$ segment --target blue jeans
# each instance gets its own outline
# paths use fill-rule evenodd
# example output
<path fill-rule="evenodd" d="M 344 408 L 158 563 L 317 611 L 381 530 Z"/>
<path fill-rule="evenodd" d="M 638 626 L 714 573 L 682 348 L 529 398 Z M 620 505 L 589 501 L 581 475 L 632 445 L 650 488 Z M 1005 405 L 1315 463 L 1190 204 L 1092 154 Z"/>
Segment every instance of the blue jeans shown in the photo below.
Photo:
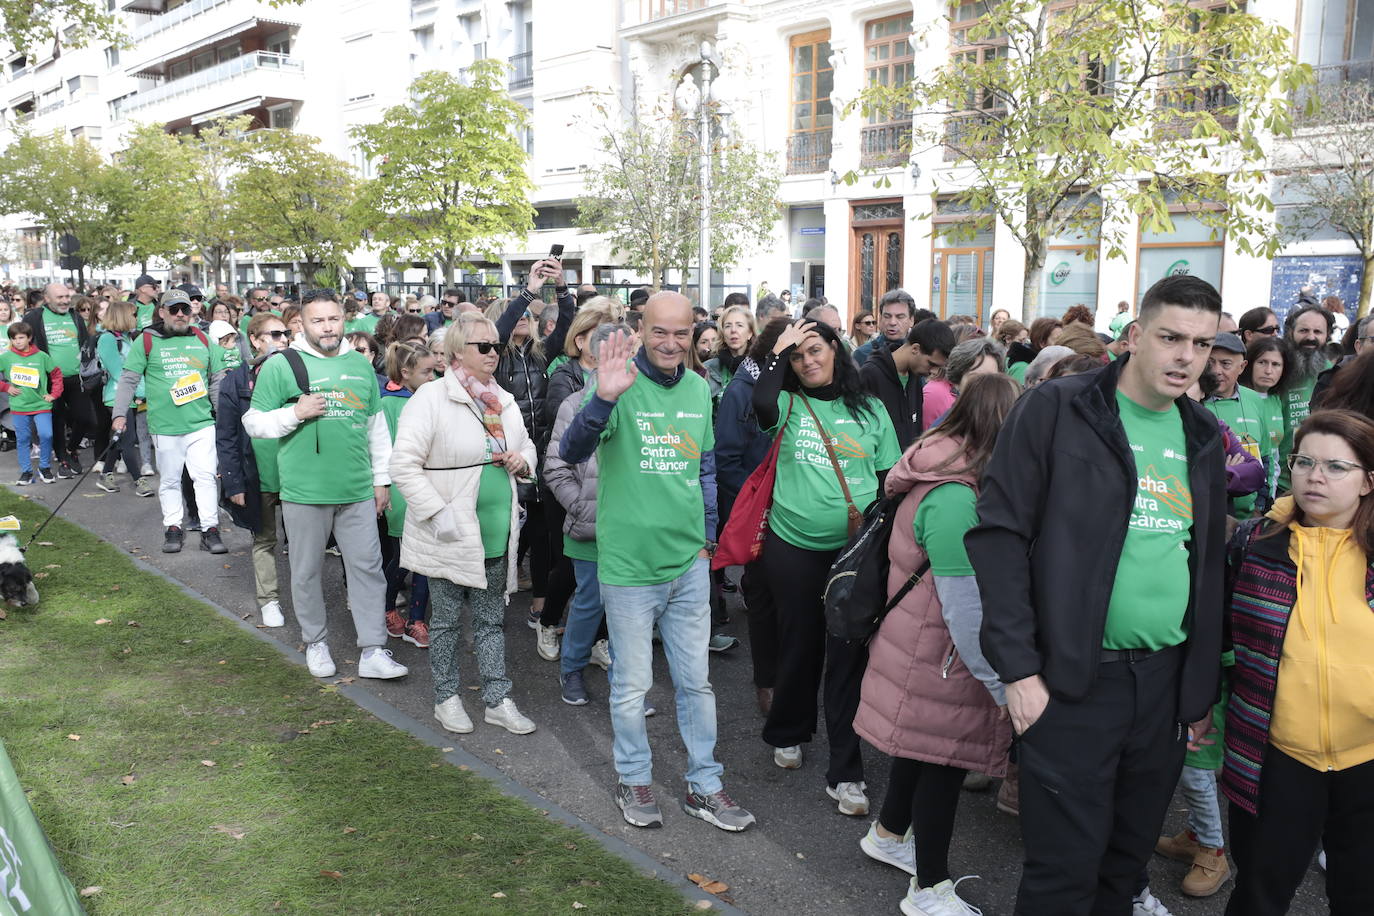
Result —
<path fill-rule="evenodd" d="M 621 784 L 644 787 L 652 783 L 652 761 L 643 709 L 644 698 L 653 681 L 652 629 L 657 622 L 675 691 L 678 726 L 688 757 L 687 783 L 696 792 L 710 794 L 721 790 L 723 767 L 713 758 L 717 732 L 715 696 L 709 682 L 708 645 L 711 634 L 709 561 L 699 557 L 681 577 L 661 585 L 629 587 L 600 583 L 614 660 L 610 674 L 610 707 L 614 736 L 614 763 Z"/>
<path fill-rule="evenodd" d="M 30 415 L 15 414 L 13 418 L 16 435 L 17 457 L 21 473 L 28 473 L 32 471 L 31 453 L 32 441 L 32 428 L 37 427 L 40 449 L 40 468 L 48 469 L 51 463 L 53 439 L 52 424 L 52 416 L 49 411 Z"/>
<path fill-rule="evenodd" d="M 1215 771 L 1184 765 L 1178 784 L 1189 810 L 1188 825 L 1201 845 L 1213 848 L 1223 848 L 1224 842 L 1216 783 Z"/>
<path fill-rule="evenodd" d="M 589 662 L 591 649 L 604 611 L 600 585 L 597 578 L 598 563 L 570 557 L 576 578 L 576 588 L 567 608 L 567 617 L 562 642 L 560 661 L 560 674 L 564 676 L 585 669 Z"/>

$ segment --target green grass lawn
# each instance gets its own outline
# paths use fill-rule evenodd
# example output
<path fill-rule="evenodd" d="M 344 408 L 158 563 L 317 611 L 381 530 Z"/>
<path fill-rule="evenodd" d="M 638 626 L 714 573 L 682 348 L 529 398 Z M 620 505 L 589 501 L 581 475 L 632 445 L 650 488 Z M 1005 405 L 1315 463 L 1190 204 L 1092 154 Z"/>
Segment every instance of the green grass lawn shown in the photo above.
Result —
<path fill-rule="evenodd" d="M 692 910 L 678 892 L 603 850 L 596 842 L 501 794 L 480 777 L 441 762 L 441 753 L 386 725 L 159 577 L 140 571 L 115 548 L 74 526 L 55 521 L 27 555 L 44 600 L 36 612 L 12 609 L 0 626 L 0 732 L 31 803 L 76 888 L 101 888 L 84 901 L 92 914 L 392 913 L 681 914 Z M 0 490 L 0 513 L 21 516 L 21 544 L 46 513 L 41 507 Z"/>

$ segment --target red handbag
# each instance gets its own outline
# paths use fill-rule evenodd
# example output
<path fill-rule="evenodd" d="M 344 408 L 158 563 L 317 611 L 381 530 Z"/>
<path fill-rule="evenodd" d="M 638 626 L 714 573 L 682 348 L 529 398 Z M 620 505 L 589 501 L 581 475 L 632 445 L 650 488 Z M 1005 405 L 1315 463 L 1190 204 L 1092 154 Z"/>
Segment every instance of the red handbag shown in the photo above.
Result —
<path fill-rule="evenodd" d="M 751 563 L 759 558 L 768 532 L 768 518 L 772 503 L 777 464 L 782 435 L 790 418 L 793 402 L 789 399 L 788 411 L 764 461 L 746 479 L 734 503 L 725 526 L 718 538 L 716 551 L 711 563 L 712 570 Z"/>

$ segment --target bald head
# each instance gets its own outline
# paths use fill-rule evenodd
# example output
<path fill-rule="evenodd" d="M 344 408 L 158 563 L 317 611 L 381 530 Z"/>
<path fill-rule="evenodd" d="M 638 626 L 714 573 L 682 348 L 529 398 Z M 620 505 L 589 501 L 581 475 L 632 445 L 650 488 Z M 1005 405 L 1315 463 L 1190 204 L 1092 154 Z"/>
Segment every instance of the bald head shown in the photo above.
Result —
<path fill-rule="evenodd" d="M 63 283 L 48 283 L 44 289 L 44 299 L 47 306 L 57 313 L 67 313 L 72 295 L 72 290 Z"/>
<path fill-rule="evenodd" d="M 641 325 L 641 333 L 650 363 L 668 375 L 676 374 L 691 343 L 694 317 L 690 301 L 679 292 L 661 291 L 649 297 L 645 305 Z"/>

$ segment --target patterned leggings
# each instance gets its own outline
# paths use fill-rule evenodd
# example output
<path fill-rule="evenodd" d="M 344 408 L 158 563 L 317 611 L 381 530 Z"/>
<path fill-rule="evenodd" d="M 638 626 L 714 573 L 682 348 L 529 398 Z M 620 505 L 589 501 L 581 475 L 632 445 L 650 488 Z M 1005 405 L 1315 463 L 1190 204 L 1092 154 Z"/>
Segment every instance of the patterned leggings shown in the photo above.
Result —
<path fill-rule="evenodd" d="M 465 603 L 471 607 L 474 649 L 482 682 L 482 697 L 487 707 L 495 707 L 511 693 L 512 685 L 505 672 L 503 621 L 505 613 L 506 557 L 486 558 L 485 565 L 487 587 L 483 589 L 461 585 L 436 577 L 430 579 L 431 616 L 429 651 L 436 705 L 461 692 L 458 656 L 462 643 L 462 610 Z"/>

